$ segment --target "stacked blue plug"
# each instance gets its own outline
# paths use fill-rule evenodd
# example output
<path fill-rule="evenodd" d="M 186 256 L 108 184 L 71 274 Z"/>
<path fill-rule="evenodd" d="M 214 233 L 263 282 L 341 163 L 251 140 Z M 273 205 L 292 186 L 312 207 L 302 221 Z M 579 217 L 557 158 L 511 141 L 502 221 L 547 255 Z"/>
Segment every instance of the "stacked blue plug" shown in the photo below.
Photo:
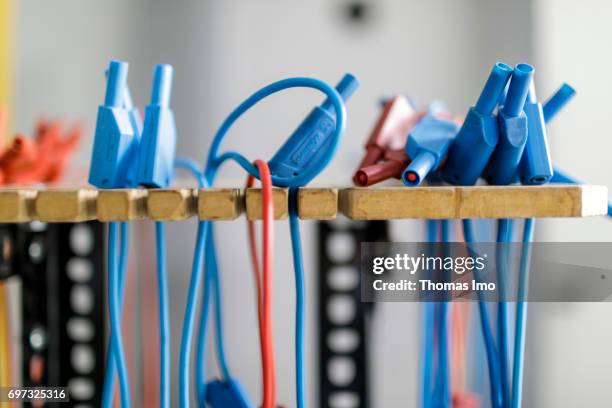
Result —
<path fill-rule="evenodd" d="M 466 186 L 475 185 L 480 178 L 493 185 L 505 185 L 519 183 L 530 185 L 543 184 L 553 180 L 553 171 L 546 131 L 546 122 L 557 114 L 576 92 L 565 83 L 543 107 L 537 100 L 533 81 L 534 69 L 531 65 L 522 63 L 512 67 L 504 63 L 499 62 L 494 65 L 474 106 L 470 107 L 462 125 L 458 125 L 446 115 L 440 115 L 430 111 L 414 128 L 408 136 L 405 149 L 411 162 L 403 173 L 402 181 L 405 185 L 414 187 L 423 183 L 430 174 L 431 181 L 442 180 L 450 184 Z"/>

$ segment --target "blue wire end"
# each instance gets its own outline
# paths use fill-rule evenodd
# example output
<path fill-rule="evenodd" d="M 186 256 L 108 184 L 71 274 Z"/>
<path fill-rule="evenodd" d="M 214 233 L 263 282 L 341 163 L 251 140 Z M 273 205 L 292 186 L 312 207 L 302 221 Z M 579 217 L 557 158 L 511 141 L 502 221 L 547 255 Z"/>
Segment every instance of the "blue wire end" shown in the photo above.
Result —
<path fill-rule="evenodd" d="M 470 108 L 463 124 L 450 148 L 447 161 L 442 172 L 442 176 L 445 181 L 455 185 L 474 185 L 484 170 L 498 142 L 499 136 L 499 131 L 497 119 L 493 114 L 498 101 L 513 71 L 511 67 L 503 63 L 498 62 L 494 66 L 482 92 L 475 105 Z"/>
<path fill-rule="evenodd" d="M 336 126 L 336 114 L 329 96 L 320 107 L 315 107 L 273 157 L 269 162 L 270 170 L 273 176 L 289 178 L 298 176 L 307 168 L 320 167 L 328 151 L 331 147 Z M 346 74 L 335 88 L 344 102 L 348 99 L 359 85 L 357 80 L 352 74 Z"/>
<path fill-rule="evenodd" d="M 155 66 L 151 102 L 146 108 L 144 125 L 137 171 L 138 183 L 148 187 L 163 188 L 169 185 L 172 178 L 176 144 L 176 130 L 173 111 L 169 108 L 172 83 L 173 70 L 170 65 L 160 64 Z"/>
<path fill-rule="evenodd" d="M 428 113 L 414 128 L 408 137 L 405 148 L 407 154 L 412 161 L 406 168 L 403 173 L 402 178 L 403 183 L 408 186 L 419 186 L 431 171 L 437 170 L 441 162 L 446 156 L 447 152 L 459 129 L 458 125 L 451 121 L 438 118 L 433 113 Z"/>
<path fill-rule="evenodd" d="M 514 69 L 504 105 L 498 113 L 498 124 L 500 132 L 500 138 L 484 174 L 487 181 L 494 185 L 507 185 L 514 182 L 527 140 L 528 133 L 527 118 L 523 111 L 535 68 L 527 64 L 518 64 Z"/>
<path fill-rule="evenodd" d="M 543 108 L 544 118 L 546 122 L 552 120 L 565 105 L 575 96 L 576 92 L 569 84 L 565 83 L 546 101 Z"/>
<path fill-rule="evenodd" d="M 127 183 L 127 175 L 130 164 L 130 152 L 137 140 L 130 119 L 129 111 L 124 108 L 123 96 L 127 85 L 128 63 L 112 60 L 109 65 L 105 101 L 98 110 L 88 182 L 99 188 L 117 188 L 124 187 Z"/>
<path fill-rule="evenodd" d="M 530 185 L 546 184 L 551 178 L 553 174 L 552 163 L 542 105 L 537 101 L 533 81 L 528 95 L 528 99 L 524 107 L 524 111 L 527 118 L 528 135 L 522 159 L 519 168 L 521 184 Z"/>

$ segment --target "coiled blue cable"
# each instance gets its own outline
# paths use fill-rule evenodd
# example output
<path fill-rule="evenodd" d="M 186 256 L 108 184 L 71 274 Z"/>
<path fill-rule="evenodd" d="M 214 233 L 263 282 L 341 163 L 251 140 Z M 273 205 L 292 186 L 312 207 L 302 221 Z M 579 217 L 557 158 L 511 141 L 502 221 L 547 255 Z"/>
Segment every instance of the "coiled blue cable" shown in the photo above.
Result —
<path fill-rule="evenodd" d="M 525 220 L 522 242 L 522 246 L 519 272 L 518 299 L 516 309 L 516 320 L 514 350 L 514 363 L 512 381 L 512 408 L 520 408 L 522 405 L 522 394 L 524 363 L 525 337 L 527 321 L 527 314 L 528 304 L 526 300 L 529 280 L 529 271 L 531 259 L 531 243 L 533 239 L 535 221 L 532 217 Z"/>
<path fill-rule="evenodd" d="M 298 212 L 298 188 L 289 188 L 289 216 L 294 268 L 296 294 L 295 323 L 296 374 L 296 390 L 297 408 L 303 408 L 306 406 L 304 369 L 304 348 L 305 294 L 304 271 Z"/>
<path fill-rule="evenodd" d="M 491 391 L 491 406 L 495 408 L 501 408 L 503 403 L 503 397 L 500 378 L 498 354 L 490 326 L 487 305 L 483 299 L 482 294 L 478 291 L 478 306 L 480 315 L 481 327 L 486 350 L 489 373 L 489 379 Z M 475 242 L 472 223 L 471 219 L 465 219 L 462 221 L 465 241 L 470 252 L 472 252 L 471 245 Z M 479 282 L 479 273 L 474 268 L 474 277 Z"/>
<path fill-rule="evenodd" d="M 109 342 L 107 347 L 105 368 L 106 367 L 102 393 L 102 401 L 101 406 L 104 408 L 112 408 L 114 383 L 115 367 L 118 362 L 115 349 L 109 335 Z M 123 306 L 124 291 L 127 272 L 127 268 L 129 244 L 129 227 L 127 222 L 120 222 L 120 236 L 121 240 L 119 258 L 119 304 L 120 314 Z M 112 336 L 112 331 L 110 335 Z"/>
<path fill-rule="evenodd" d="M 236 162 L 252 176 L 259 178 L 259 173 L 256 167 L 242 155 L 236 152 L 227 152 L 218 156 L 219 148 L 228 131 L 239 118 L 261 100 L 273 94 L 287 89 L 301 87 L 317 89 L 325 94 L 330 100 L 336 114 L 335 121 L 336 126 L 327 151 L 317 165 L 307 169 L 295 177 L 284 177 L 272 176 L 273 185 L 285 187 L 299 187 L 306 184 L 320 173 L 327 165 L 335 153 L 345 127 L 346 113 L 342 99 L 338 92 L 332 87 L 324 82 L 316 79 L 299 77 L 285 79 L 271 84 L 256 92 L 234 109 L 224 121 L 214 136 L 203 173 L 207 185 L 213 185 L 218 170 L 225 161 L 230 159 Z M 193 261 L 183 324 L 179 365 L 179 407 L 188 407 L 190 399 L 190 376 L 191 372 L 190 357 L 197 296 L 201 282 L 202 259 L 207 237 L 207 231 L 208 227 L 206 222 L 199 222 L 198 231 Z"/>
<path fill-rule="evenodd" d="M 510 399 L 510 379 L 509 336 L 509 327 L 508 304 L 506 300 L 507 291 L 506 286 L 506 279 L 508 270 L 509 254 L 509 248 L 511 239 L 512 227 L 512 220 L 506 219 L 500 219 L 498 222 L 497 245 L 497 268 L 498 290 L 500 298 L 498 302 L 498 318 L 497 322 L 498 334 L 498 343 L 500 366 L 500 379 L 502 387 L 503 403 L 503 407 L 508 407 Z"/>

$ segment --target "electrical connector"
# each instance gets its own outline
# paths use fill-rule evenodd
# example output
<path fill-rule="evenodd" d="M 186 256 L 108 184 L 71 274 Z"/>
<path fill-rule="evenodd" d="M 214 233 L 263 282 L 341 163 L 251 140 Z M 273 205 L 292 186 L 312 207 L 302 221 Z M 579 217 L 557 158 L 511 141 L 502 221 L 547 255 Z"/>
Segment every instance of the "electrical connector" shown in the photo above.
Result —
<path fill-rule="evenodd" d="M 315 107 L 311 112 L 271 159 L 269 165 L 272 175 L 279 177 L 295 177 L 301 174 L 305 169 L 310 168 L 322 167 L 324 159 L 336 127 L 336 114 L 328 97 L 320 107 Z M 346 74 L 335 88 L 345 102 L 349 98 L 359 85 L 357 79 L 350 74 Z"/>
<path fill-rule="evenodd" d="M 445 157 L 452 142 L 455 138 L 459 129 L 459 125 L 452 121 L 438 117 L 435 110 L 430 109 L 429 113 L 417 124 L 409 135 L 406 143 L 405 150 L 411 161 L 404 171 L 402 177 L 403 183 L 408 186 L 418 186 L 427 176 L 432 171 L 436 171 Z"/>
<path fill-rule="evenodd" d="M 89 176 L 89 183 L 99 188 L 120 188 L 126 186 L 128 169 L 131 164 L 128 153 L 136 140 L 128 111 L 124 107 L 123 95 L 126 87 L 128 68 L 128 63 L 117 61 L 111 61 L 108 71 L 108 77 L 104 104 L 99 106 Z"/>
<path fill-rule="evenodd" d="M 155 66 L 151 100 L 150 104 L 146 107 L 142 138 L 140 144 L 138 163 L 137 180 L 139 184 L 149 187 L 161 188 L 169 186 L 172 177 L 176 146 L 176 130 L 173 111 L 169 107 L 171 94 L 173 70 L 170 65 L 160 64 Z"/>
<path fill-rule="evenodd" d="M 547 132 L 542 105 L 537 101 L 534 84 L 532 80 L 526 102 L 523 110 L 527 118 L 528 135 L 523 155 L 519 167 L 520 179 L 522 184 L 531 185 L 545 184 L 549 181 L 553 174 L 552 164 L 547 136 Z"/>
<path fill-rule="evenodd" d="M 253 408 L 255 405 L 250 402 L 246 392 L 238 382 L 230 378 L 224 381 L 216 380 L 207 383 L 206 388 L 206 402 L 213 408 Z"/>
<path fill-rule="evenodd" d="M 408 99 L 402 95 L 395 95 L 385 101 L 381 115 L 370 135 L 366 144 L 366 153 L 358 168 L 360 169 L 375 164 L 382 158 L 387 150 L 397 150 L 404 147 L 407 135 L 423 115 L 418 113 Z"/>
<path fill-rule="evenodd" d="M 547 122 L 553 119 L 560 110 L 575 96 L 576 92 L 569 84 L 565 83 L 546 101 L 543 107 L 543 112 L 545 121 Z"/>
<path fill-rule="evenodd" d="M 499 62 L 494 65 L 482 92 L 475 105 L 469 109 L 465 120 L 449 150 L 448 159 L 442 171 L 442 176 L 445 181 L 457 185 L 474 185 L 484 170 L 498 142 L 499 137 L 497 119 L 493 114 L 498 102 L 500 95 L 503 91 L 513 71 L 511 67 L 506 64 Z"/>
<path fill-rule="evenodd" d="M 504 105 L 498 113 L 498 124 L 500 132 L 500 138 L 488 165 L 485 171 L 485 178 L 491 185 L 505 185 L 513 183 L 528 137 L 527 118 L 523 110 L 532 80 L 534 69 L 531 65 L 522 63 L 516 66 L 513 71 Z"/>
<path fill-rule="evenodd" d="M 391 178 L 400 178 L 404 169 L 409 163 L 410 161 L 404 149 L 393 150 L 385 149 L 383 157 L 381 162 L 367 166 L 358 169 L 353 178 L 354 183 L 359 186 L 364 187 L 372 185 Z"/>

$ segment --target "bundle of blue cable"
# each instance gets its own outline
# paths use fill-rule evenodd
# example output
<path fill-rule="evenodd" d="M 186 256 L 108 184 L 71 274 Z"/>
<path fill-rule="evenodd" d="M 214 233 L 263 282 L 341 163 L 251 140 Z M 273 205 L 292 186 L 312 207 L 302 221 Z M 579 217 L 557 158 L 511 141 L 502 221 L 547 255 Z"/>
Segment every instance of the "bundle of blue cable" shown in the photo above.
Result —
<path fill-rule="evenodd" d="M 259 172 L 249 159 L 237 152 L 231 151 L 219 154 L 219 150 L 221 143 L 232 126 L 242 115 L 263 99 L 275 93 L 291 88 L 312 88 L 320 91 L 327 96 L 326 104 L 333 109 L 333 130 L 321 127 L 316 129 L 320 133 L 324 130 L 330 132 L 324 144 L 318 146 L 318 159 L 312 165 L 288 175 L 272 174 L 272 181 L 275 186 L 290 188 L 290 221 L 296 285 L 296 377 L 297 407 L 305 407 L 303 363 L 304 284 L 303 279 L 303 266 L 297 214 L 297 188 L 305 185 L 320 173 L 329 163 L 335 153 L 345 126 L 346 114 L 341 93 L 324 82 L 316 79 L 299 77 L 282 80 L 271 84 L 261 89 L 242 102 L 224 121 L 214 136 L 206 164 L 203 170 L 202 185 L 213 186 L 219 167 L 227 160 L 233 160 L 252 176 L 259 178 Z M 220 298 L 220 281 L 215 252 L 212 225 L 209 221 L 199 222 L 183 325 L 179 366 L 179 402 L 181 407 L 188 407 L 190 402 L 191 352 L 197 300 L 202 280 L 202 266 L 206 263 L 205 285 L 201 304 L 196 377 L 198 390 L 197 395 L 199 406 L 204 406 L 206 399 L 206 389 L 204 357 L 205 353 L 207 319 L 211 288 L 215 295 L 217 330 L 217 350 L 224 377 L 229 380 L 230 376 L 225 359 L 222 336 Z M 352 89 L 356 88 L 356 80 L 348 75 L 342 80 L 351 82 Z"/>

